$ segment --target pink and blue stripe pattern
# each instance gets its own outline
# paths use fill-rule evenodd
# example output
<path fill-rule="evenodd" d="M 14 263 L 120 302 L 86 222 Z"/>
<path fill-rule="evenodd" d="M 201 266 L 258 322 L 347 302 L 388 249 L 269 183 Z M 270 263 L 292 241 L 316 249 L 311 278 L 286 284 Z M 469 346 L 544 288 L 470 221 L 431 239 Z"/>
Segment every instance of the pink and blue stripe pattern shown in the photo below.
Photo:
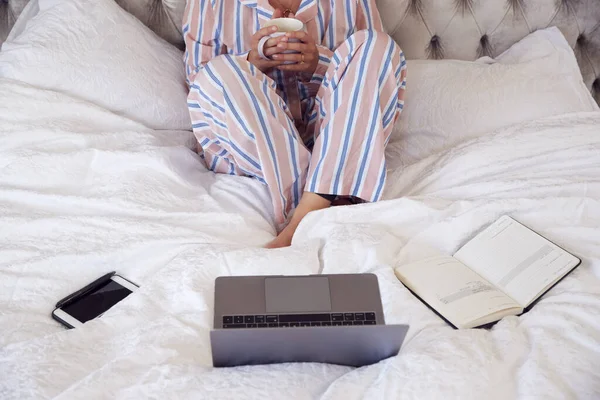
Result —
<path fill-rule="evenodd" d="M 403 107 L 403 99 L 406 83 L 406 62 L 402 52 L 389 36 L 384 33 L 374 0 L 303 0 L 296 15 L 316 42 L 319 53 L 319 63 L 313 75 L 306 77 L 273 70 L 266 76 L 246 60 L 253 34 L 274 14 L 268 0 L 188 0 L 183 24 L 186 52 L 184 57 L 190 91 L 188 103 L 194 129 L 207 167 L 216 172 L 252 177 L 269 186 L 277 222 L 283 224 L 289 212 L 298 204 L 303 191 L 356 197 L 368 201 L 376 201 L 381 197 L 386 175 L 384 151 L 394 125 Z"/>

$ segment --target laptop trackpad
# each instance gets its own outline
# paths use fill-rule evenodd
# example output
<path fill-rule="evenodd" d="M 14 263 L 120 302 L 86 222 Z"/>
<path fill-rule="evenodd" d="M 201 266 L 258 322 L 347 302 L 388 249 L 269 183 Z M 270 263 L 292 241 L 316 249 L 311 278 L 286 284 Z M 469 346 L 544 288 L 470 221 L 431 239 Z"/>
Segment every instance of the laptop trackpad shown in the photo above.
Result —
<path fill-rule="evenodd" d="M 265 278 L 266 313 L 273 313 L 314 312 L 326 312 L 331 310 L 331 305 L 329 283 L 328 277 L 311 277 L 281 277 Z"/>

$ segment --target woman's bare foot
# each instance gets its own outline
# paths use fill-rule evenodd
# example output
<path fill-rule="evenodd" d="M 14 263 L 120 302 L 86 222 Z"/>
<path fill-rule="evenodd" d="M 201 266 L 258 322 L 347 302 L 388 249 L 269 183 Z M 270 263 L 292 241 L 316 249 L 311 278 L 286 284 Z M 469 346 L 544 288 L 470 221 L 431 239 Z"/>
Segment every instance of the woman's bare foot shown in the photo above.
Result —
<path fill-rule="evenodd" d="M 299 204 L 294 213 L 289 223 L 279 234 L 276 238 L 265 246 L 267 248 L 278 248 L 290 246 L 292 241 L 293 236 L 300 222 L 309 212 L 322 209 L 327 208 L 331 205 L 331 201 L 324 198 L 315 193 L 309 192 L 304 192 Z"/>

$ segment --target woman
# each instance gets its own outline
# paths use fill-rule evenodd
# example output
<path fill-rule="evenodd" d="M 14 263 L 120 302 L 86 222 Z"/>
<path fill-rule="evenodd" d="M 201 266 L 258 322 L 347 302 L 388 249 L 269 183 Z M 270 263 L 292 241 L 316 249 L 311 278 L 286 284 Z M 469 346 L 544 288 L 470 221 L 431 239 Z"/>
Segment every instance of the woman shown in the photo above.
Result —
<path fill-rule="evenodd" d="M 183 25 L 186 48 L 185 59 L 190 90 L 188 101 L 194 133 L 198 140 L 200 153 L 209 168 L 215 172 L 254 177 L 269 187 L 277 224 L 283 227 L 294 209 L 287 225 L 267 247 L 271 248 L 289 246 L 298 224 L 308 212 L 329 207 L 336 197 L 356 198 L 365 201 L 377 201 L 381 195 L 386 175 L 384 151 L 394 124 L 402 109 L 406 74 L 406 63 L 402 51 L 384 31 L 374 0 L 188 0 Z M 257 47 L 262 38 L 274 32 L 277 28 L 261 28 L 269 19 L 291 16 L 305 23 L 305 30 L 267 40 L 263 48 L 266 59 L 260 57 Z M 296 52 L 283 54 L 288 49 Z"/>

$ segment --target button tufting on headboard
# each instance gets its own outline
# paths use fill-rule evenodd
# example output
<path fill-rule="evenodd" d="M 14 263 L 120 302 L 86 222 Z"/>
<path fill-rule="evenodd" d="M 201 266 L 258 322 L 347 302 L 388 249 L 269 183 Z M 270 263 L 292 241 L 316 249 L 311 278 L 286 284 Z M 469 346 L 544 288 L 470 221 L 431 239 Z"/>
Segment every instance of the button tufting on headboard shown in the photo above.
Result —
<path fill-rule="evenodd" d="M 485 56 L 493 57 L 493 47 L 490 42 L 489 35 L 485 34 L 481 37 L 479 46 L 477 50 L 477 58 Z"/>
<path fill-rule="evenodd" d="M 600 0 L 376 0 L 387 32 L 401 45 L 408 59 L 423 58 L 437 59 L 446 58 L 473 60 L 482 56 L 495 57 L 528 34 L 538 29 L 553 26 L 559 27 L 575 51 L 584 80 L 596 99 L 600 102 L 600 7 Z M 186 0 L 115 0 L 125 9 L 137 17 L 166 40 L 182 48 L 181 22 Z M 4 39 L 15 20 L 28 0 L 0 0 L 0 44 Z"/>
<path fill-rule="evenodd" d="M 595 96 L 596 100 L 600 102 L 600 90 L 597 80 L 600 75 L 600 0 L 403 0 L 377 0 L 384 24 L 387 30 L 400 45 L 409 59 L 420 58 L 438 59 L 445 58 L 472 60 L 482 56 L 495 57 L 507 49 L 513 44 L 535 30 L 557 25 L 575 51 L 585 83 Z"/>
<path fill-rule="evenodd" d="M 431 39 L 429 44 L 427 48 L 427 58 L 434 59 L 443 59 L 444 57 L 444 50 L 440 39 L 438 35 L 434 35 Z"/>

